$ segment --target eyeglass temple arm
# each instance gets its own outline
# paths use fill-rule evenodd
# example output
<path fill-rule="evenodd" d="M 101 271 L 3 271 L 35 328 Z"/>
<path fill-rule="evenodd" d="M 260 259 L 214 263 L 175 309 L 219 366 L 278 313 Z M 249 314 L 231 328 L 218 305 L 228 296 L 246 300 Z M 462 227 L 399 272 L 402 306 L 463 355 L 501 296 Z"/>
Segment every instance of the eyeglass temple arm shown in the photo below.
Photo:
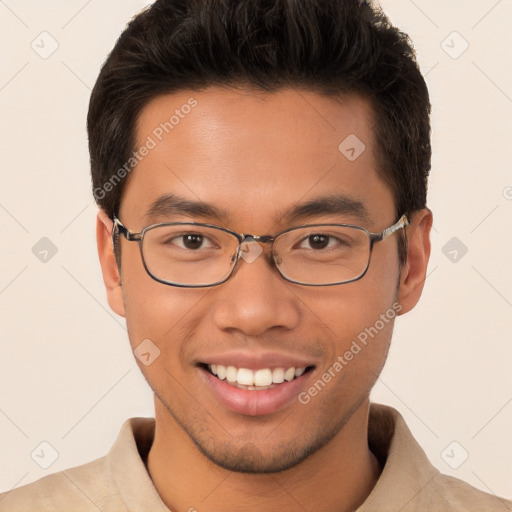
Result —
<path fill-rule="evenodd" d="M 114 239 L 116 232 L 121 234 L 129 241 L 139 241 L 143 238 L 141 233 L 131 233 L 121 222 L 114 214 L 113 219 L 114 223 L 112 233 Z"/>
<path fill-rule="evenodd" d="M 377 234 L 373 234 L 372 238 L 377 241 L 381 241 L 385 239 L 397 231 L 405 227 L 411 225 L 405 213 L 394 225 L 389 227 L 382 231 L 382 233 Z"/>

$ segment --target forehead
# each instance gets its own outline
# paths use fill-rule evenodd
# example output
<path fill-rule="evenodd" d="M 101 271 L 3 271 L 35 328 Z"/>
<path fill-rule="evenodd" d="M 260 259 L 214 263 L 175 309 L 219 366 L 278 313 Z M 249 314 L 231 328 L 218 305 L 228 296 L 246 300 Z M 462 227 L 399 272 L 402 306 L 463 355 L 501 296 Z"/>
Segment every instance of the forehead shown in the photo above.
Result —
<path fill-rule="evenodd" d="M 271 93 L 244 89 L 211 87 L 200 91 L 182 91 L 153 98 L 142 110 L 136 125 L 137 148 L 152 147 L 137 164 L 127 185 L 123 204 L 129 202 L 139 216 L 144 214 L 143 208 L 163 194 L 170 193 L 215 204 L 242 219 L 250 219 L 263 209 L 281 211 L 291 204 L 336 192 L 345 193 L 358 200 L 373 194 L 376 200 L 392 201 L 390 192 L 378 175 L 374 147 L 372 110 L 368 102 L 355 94 L 332 99 L 310 91 L 286 89 Z"/>

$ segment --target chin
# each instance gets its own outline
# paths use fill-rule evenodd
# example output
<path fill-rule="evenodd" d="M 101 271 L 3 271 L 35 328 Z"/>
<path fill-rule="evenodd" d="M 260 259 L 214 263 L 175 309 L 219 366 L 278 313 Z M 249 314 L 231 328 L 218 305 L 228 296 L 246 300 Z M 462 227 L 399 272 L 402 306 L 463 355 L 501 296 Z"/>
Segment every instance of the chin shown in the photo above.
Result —
<path fill-rule="evenodd" d="M 281 449 L 277 450 L 273 447 L 268 448 L 266 454 L 256 445 L 250 442 L 245 444 L 238 450 L 234 449 L 232 445 L 228 447 L 219 447 L 218 444 L 214 450 L 205 449 L 203 446 L 197 445 L 205 457 L 218 466 L 229 471 L 240 473 L 259 474 L 265 474 L 276 473 L 288 470 L 298 465 L 319 448 L 315 445 L 311 446 L 286 446 L 280 445 Z"/>

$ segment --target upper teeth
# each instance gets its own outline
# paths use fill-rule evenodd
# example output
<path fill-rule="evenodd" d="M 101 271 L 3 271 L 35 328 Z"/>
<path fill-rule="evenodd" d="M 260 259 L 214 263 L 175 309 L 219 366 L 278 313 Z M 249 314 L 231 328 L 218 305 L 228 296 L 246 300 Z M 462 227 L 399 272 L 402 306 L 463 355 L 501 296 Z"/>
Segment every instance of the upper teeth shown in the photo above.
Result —
<path fill-rule="evenodd" d="M 302 367 L 298 368 L 290 367 L 285 370 L 283 367 L 274 369 L 266 368 L 255 370 L 244 368 L 237 368 L 233 366 L 226 366 L 218 364 L 207 365 L 212 373 L 216 375 L 222 380 L 226 379 L 230 383 L 237 383 L 242 385 L 262 387 L 284 382 L 284 380 L 289 381 L 303 374 L 306 368 Z"/>

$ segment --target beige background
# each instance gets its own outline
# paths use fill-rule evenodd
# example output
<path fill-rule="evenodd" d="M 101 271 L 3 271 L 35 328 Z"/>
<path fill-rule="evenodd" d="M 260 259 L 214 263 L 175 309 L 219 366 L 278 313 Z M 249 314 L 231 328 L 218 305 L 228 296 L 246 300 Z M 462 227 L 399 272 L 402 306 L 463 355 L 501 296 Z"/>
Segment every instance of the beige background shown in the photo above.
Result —
<path fill-rule="evenodd" d="M 46 474 L 102 456 L 111 445 L 123 421 L 130 416 L 153 414 L 151 395 L 130 351 L 123 320 L 110 311 L 106 301 L 95 250 L 94 223 L 96 210 L 90 190 L 85 120 L 90 92 L 102 62 L 129 18 L 148 3 L 141 0 L 71 0 L 65 1 L 0 0 L 1 66 L 0 70 L 1 220 L 0 323 L 0 490 L 26 484 Z M 430 88 L 433 106 L 433 163 L 429 203 L 434 212 L 433 252 L 424 296 L 416 310 L 397 321 L 394 342 L 386 368 L 372 398 L 399 408 L 435 466 L 486 491 L 512 496 L 512 380 L 511 376 L 512 350 L 512 145 L 510 139 L 512 132 L 512 0 L 477 0 L 386 0 L 382 3 L 394 22 L 411 34 Z M 40 467 L 30 455 L 46 440 L 59 454 L 48 470 Z M 58 252 L 42 263 L 31 250 L 43 236 L 51 240 Z M 453 246 L 442 249 L 455 236 L 469 251 L 453 263 Z M 54 39 L 59 46 L 46 60 L 37 54 L 51 51 Z M 470 456 L 456 469 L 451 469 L 461 461 L 466 451 Z"/>

